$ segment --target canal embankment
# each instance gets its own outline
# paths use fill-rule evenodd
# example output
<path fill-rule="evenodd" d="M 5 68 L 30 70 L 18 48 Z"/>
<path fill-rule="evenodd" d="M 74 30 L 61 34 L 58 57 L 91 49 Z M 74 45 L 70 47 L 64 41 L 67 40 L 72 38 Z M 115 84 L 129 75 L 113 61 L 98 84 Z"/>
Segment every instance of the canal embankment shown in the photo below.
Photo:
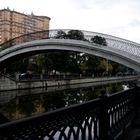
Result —
<path fill-rule="evenodd" d="M 28 80 L 21 80 L 23 81 L 17 80 L 12 80 L 12 79 L 7 77 L 1 76 L 0 81 L 0 91 L 10 90 L 14 90 L 27 89 L 37 88 L 44 87 L 42 88 L 53 87 L 58 86 L 58 87 L 60 86 L 81 84 L 90 83 L 97 83 L 97 82 L 101 84 L 104 82 L 113 83 L 117 82 L 130 81 L 136 80 L 140 79 L 140 76 L 125 76 L 113 77 L 109 77 L 93 78 L 95 77 L 87 78 L 70 79 L 59 79 L 61 80 L 57 79 L 47 80 L 48 79 L 44 80 L 32 80 L 34 79 Z"/>

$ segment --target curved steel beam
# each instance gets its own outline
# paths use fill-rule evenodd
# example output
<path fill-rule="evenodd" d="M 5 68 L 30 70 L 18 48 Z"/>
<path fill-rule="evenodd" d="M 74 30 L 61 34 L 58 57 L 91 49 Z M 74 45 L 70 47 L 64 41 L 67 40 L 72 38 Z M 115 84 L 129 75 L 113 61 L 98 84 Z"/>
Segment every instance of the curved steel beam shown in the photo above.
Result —
<path fill-rule="evenodd" d="M 131 68 L 136 70 L 136 71 L 140 72 L 140 57 L 136 55 L 132 54 L 122 50 L 110 47 L 109 45 L 107 46 L 103 46 L 88 42 L 84 41 L 75 40 L 63 39 L 44 39 L 40 40 L 36 40 L 20 44 L 14 46 L 10 48 L 8 48 L 0 52 L 0 64 L 5 63 L 3 62 L 8 61 L 13 58 L 20 55 L 24 55 L 29 54 L 29 55 L 33 54 L 44 53 L 45 51 L 52 50 L 65 50 L 81 52 L 97 56 L 103 57 L 116 62 L 124 65 Z"/>

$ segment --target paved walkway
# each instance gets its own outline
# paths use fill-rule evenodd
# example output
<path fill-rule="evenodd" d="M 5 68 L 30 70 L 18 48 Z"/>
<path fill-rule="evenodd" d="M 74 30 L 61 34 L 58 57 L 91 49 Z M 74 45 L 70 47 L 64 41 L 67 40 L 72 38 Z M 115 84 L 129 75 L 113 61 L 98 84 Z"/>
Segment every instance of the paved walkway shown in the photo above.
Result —
<path fill-rule="evenodd" d="M 134 124 L 133 124 L 129 127 L 122 140 L 140 140 L 140 124 L 140 120 L 134 120 Z M 135 124 L 136 122 L 137 124 Z M 139 117 L 139 119 L 140 119 L 140 118 Z M 139 124 L 138 124 L 138 123 L 139 123 Z"/>
<path fill-rule="evenodd" d="M 127 135 L 125 136 L 124 140 L 140 140 L 140 129 L 132 128 L 132 129 L 128 131 Z"/>
<path fill-rule="evenodd" d="M 136 99 L 136 103 L 135 104 L 137 108 L 136 112 L 135 110 L 136 115 L 133 121 L 132 122 L 131 127 L 130 125 L 130 129 L 129 127 L 125 134 L 123 139 L 121 140 L 140 140 L 140 89 L 139 87 L 138 92 Z"/>

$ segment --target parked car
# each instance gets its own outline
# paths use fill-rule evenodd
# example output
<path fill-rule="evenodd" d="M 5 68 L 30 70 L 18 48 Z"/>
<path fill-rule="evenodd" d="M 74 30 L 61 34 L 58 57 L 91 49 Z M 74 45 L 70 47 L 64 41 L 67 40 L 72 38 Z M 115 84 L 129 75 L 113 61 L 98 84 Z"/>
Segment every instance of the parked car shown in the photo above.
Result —
<path fill-rule="evenodd" d="M 19 75 L 19 80 L 27 80 L 32 79 L 32 75 L 28 73 L 23 73 Z"/>

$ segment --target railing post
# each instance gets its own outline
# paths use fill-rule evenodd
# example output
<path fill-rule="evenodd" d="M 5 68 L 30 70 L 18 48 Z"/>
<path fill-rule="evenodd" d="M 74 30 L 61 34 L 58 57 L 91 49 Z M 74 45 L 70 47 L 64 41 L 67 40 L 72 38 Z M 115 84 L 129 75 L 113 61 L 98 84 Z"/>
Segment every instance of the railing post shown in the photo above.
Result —
<path fill-rule="evenodd" d="M 43 80 L 43 74 L 41 74 L 40 77 L 41 80 Z"/>
<path fill-rule="evenodd" d="M 66 74 L 64 72 L 63 77 L 63 79 L 66 79 Z"/>
<path fill-rule="evenodd" d="M 109 140 L 109 134 L 108 136 L 109 130 L 109 126 L 110 122 L 108 112 L 108 98 L 106 90 L 103 90 L 101 93 L 100 99 L 101 98 L 102 99 L 101 106 L 100 114 L 99 121 L 99 140 Z"/>
<path fill-rule="evenodd" d="M 82 78 L 82 74 L 80 74 L 80 78 Z"/>
<path fill-rule="evenodd" d="M 140 97 L 140 81 L 136 81 L 138 82 L 134 84 L 134 88 L 135 96 L 134 103 L 135 117 L 133 122 L 132 123 L 133 127 L 136 127 L 138 123 L 136 122 L 139 122 L 140 112 L 139 114 L 140 106 L 140 101 L 139 103 Z"/>

